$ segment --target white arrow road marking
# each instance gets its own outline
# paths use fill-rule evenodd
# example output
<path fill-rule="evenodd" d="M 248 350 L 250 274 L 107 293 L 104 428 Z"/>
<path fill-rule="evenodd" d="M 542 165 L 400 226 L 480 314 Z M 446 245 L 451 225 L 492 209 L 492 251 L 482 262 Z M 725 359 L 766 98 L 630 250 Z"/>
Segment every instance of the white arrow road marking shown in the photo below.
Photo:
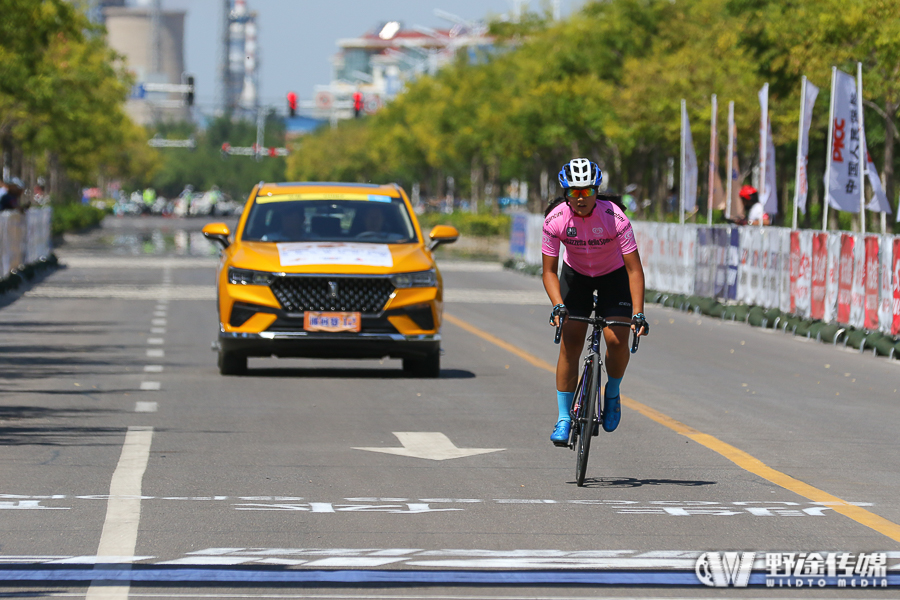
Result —
<path fill-rule="evenodd" d="M 440 432 L 392 432 L 402 444 L 403 448 L 390 448 L 356 447 L 352 449 L 376 452 L 434 460 L 445 460 L 496 452 L 505 450 L 505 448 L 457 448 L 448 437 Z"/>

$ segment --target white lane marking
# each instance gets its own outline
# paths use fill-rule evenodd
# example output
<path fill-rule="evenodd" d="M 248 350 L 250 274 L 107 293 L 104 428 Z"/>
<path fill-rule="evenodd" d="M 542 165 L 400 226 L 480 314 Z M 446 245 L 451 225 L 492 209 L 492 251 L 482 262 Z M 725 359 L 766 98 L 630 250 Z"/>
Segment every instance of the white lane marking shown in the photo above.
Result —
<path fill-rule="evenodd" d="M 149 349 L 145 352 L 147 357 L 156 358 L 161 358 L 165 356 L 164 349 Z"/>
<path fill-rule="evenodd" d="M 374 558 L 366 557 L 347 557 L 343 558 L 331 557 L 305 563 L 305 567 L 326 568 L 333 568 L 337 567 L 346 568 L 365 568 L 376 567 L 393 563 L 405 561 L 405 558 L 400 558 L 378 557 Z"/>
<path fill-rule="evenodd" d="M 98 268 L 102 269 L 117 268 L 125 269 L 136 268 L 158 269 L 215 267 L 218 261 L 215 256 L 203 257 L 168 258 L 150 257 L 143 258 L 119 257 L 107 257 L 64 255 L 61 261 L 68 266 L 76 268 Z"/>
<path fill-rule="evenodd" d="M 433 460 L 446 460 L 502 451 L 506 448 L 457 448 L 446 435 L 440 432 L 392 432 L 402 444 L 403 448 L 387 448 L 357 447 L 353 449 Z"/>
<path fill-rule="evenodd" d="M 140 385 L 140 390 L 145 391 L 157 391 L 161 389 L 161 383 L 153 381 L 143 381 Z"/>
<path fill-rule="evenodd" d="M 187 285 L 168 286 L 160 285 L 145 286 L 137 285 L 109 285 L 104 286 L 69 287 L 53 286 L 42 286 L 28 291 L 24 296 L 38 298 L 97 298 L 131 300 L 146 300 L 150 297 L 161 297 L 173 300 L 195 300 L 214 301 L 216 297 L 216 290 L 215 286 Z"/>
<path fill-rule="evenodd" d="M 163 345 L 165 342 L 164 338 L 148 338 L 146 342 L 150 345 Z"/>
<path fill-rule="evenodd" d="M 178 559 L 159 562 L 154 564 L 165 565 L 177 565 L 182 564 L 216 566 L 220 566 L 237 565 L 249 562 L 254 562 L 257 558 L 240 556 L 206 556 L 200 558 L 186 557 Z"/>
<path fill-rule="evenodd" d="M 97 556 L 118 564 L 117 568 L 121 568 L 134 560 L 138 529 L 140 518 L 140 500 L 143 476 L 148 463 L 153 433 L 153 427 L 132 426 L 128 428 L 119 461 L 112 476 L 106 516 L 97 552 Z M 99 582 L 92 583 L 87 591 L 86 600 L 127 600 L 130 584 L 108 586 Z"/>
<path fill-rule="evenodd" d="M 523 290 L 501 290 L 444 288 L 444 302 L 460 303 L 495 304 L 528 305 L 550 305 L 546 293 L 541 291 Z"/>
<path fill-rule="evenodd" d="M 453 261 L 451 262 L 438 262 L 438 270 L 446 272 L 498 272 L 503 270 L 503 266 L 499 263 L 468 261 Z"/>
<path fill-rule="evenodd" d="M 155 318 L 151 320 L 151 325 L 158 326 L 166 326 L 167 324 L 167 319 L 163 318 Z"/>
<path fill-rule="evenodd" d="M 135 412 L 150 413 L 154 413 L 158 411 L 158 403 L 151 401 L 137 401 L 135 405 Z"/>
<path fill-rule="evenodd" d="M 17 501 L 0 501 L 0 510 L 69 510 L 71 507 L 49 507 L 40 505 L 40 500 L 19 500 Z"/>
<path fill-rule="evenodd" d="M 46 564 L 90 564 L 131 563 L 147 560 L 155 558 L 154 556 L 134 556 L 130 555 L 120 556 L 98 556 L 87 555 L 83 556 L 77 556 L 64 558 L 47 562 Z"/>
<path fill-rule="evenodd" d="M 146 372 L 151 372 L 156 373 L 163 372 L 164 368 L 163 365 L 145 365 L 143 369 L 145 373 Z"/>
<path fill-rule="evenodd" d="M 164 327 L 152 327 L 150 331 L 151 334 L 161 335 L 166 333 L 167 329 Z"/>
<path fill-rule="evenodd" d="M 166 317 L 167 314 L 165 310 L 158 310 L 153 313 L 154 317 Z"/>

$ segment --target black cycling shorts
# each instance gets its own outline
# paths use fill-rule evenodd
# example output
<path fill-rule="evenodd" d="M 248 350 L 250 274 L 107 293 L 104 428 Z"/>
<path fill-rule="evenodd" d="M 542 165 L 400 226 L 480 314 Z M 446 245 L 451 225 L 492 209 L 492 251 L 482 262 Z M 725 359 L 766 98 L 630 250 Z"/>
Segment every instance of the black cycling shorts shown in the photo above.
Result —
<path fill-rule="evenodd" d="M 605 318 L 616 316 L 631 318 L 633 306 L 628 275 L 624 266 L 607 274 L 595 277 L 587 276 L 577 272 L 564 262 L 560 279 L 560 288 L 564 303 L 572 316 L 589 317 L 592 311 L 596 310 L 596 314 Z M 596 307 L 594 303 L 594 290 L 598 293 Z"/>

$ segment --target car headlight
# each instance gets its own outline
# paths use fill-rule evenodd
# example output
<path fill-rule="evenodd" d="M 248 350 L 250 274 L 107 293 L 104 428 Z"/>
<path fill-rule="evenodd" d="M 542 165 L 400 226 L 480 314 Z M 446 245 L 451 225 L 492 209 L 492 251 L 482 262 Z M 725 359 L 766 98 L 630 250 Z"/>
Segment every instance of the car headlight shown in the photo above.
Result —
<path fill-rule="evenodd" d="M 431 270 L 418 272 L 396 274 L 391 277 L 392 284 L 397 288 L 424 287 L 435 287 L 437 284 L 436 270 L 432 269 Z"/>
<path fill-rule="evenodd" d="M 228 271 L 228 282 L 232 284 L 247 285 L 269 285 L 274 279 L 274 275 L 267 272 L 262 272 L 230 267 Z"/>

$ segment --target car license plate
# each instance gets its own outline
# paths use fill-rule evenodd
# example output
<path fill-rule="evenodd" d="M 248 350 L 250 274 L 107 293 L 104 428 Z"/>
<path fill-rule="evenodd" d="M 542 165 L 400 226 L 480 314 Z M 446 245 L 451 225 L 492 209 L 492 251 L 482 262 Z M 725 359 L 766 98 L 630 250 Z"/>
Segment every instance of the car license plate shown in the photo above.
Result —
<path fill-rule="evenodd" d="M 344 331 L 359 332 L 361 329 L 361 313 L 357 312 L 318 312 L 306 311 L 304 314 L 304 329 L 308 331 L 340 332 Z"/>

